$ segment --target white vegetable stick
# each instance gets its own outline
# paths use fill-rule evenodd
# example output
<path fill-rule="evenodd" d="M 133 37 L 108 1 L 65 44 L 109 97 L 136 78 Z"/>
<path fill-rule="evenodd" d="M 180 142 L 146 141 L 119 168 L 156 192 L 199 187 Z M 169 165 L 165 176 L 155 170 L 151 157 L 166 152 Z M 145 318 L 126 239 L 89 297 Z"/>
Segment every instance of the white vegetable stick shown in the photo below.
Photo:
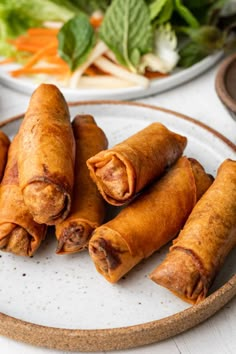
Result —
<path fill-rule="evenodd" d="M 72 75 L 70 80 L 69 87 L 74 88 L 76 88 L 81 77 L 85 70 L 99 57 L 107 51 L 107 46 L 101 41 L 99 41 L 94 48 L 85 62 L 79 67 L 76 70 Z"/>
<path fill-rule="evenodd" d="M 42 24 L 44 24 L 44 26 L 48 28 L 59 29 L 63 26 L 63 22 L 55 21 L 46 21 Z"/>
<path fill-rule="evenodd" d="M 104 57 L 100 57 L 94 61 L 94 64 L 99 68 L 107 73 L 108 73 L 114 76 L 136 84 L 143 87 L 148 87 L 149 85 L 149 81 L 146 77 L 136 74 L 132 73 L 125 69 L 113 63 L 108 59 Z"/>
<path fill-rule="evenodd" d="M 134 86 L 134 84 L 130 82 L 113 76 L 105 75 L 100 75 L 92 77 L 86 76 L 81 77 L 81 78 L 78 84 L 77 88 L 91 88 L 98 89 L 117 88 L 121 88 L 130 87 Z"/>

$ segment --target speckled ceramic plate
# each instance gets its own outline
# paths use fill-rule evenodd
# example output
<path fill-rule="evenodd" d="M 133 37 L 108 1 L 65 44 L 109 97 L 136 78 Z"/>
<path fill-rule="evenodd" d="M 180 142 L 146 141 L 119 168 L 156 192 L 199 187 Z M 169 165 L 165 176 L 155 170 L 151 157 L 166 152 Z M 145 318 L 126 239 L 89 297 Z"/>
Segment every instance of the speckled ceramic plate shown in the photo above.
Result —
<path fill-rule="evenodd" d="M 177 69 L 170 75 L 164 78 L 152 80 L 150 85 L 146 88 L 135 86 L 120 88 L 103 88 L 100 81 L 96 86 L 90 84 L 90 87 L 76 88 L 75 89 L 64 87 L 58 83 L 53 82 L 60 88 L 67 100 L 80 100 L 103 99 L 119 99 L 126 100 L 149 96 L 155 94 L 159 93 L 177 86 L 187 81 L 196 77 L 210 68 L 223 56 L 222 52 L 217 53 L 209 56 L 187 69 Z M 14 78 L 9 75 L 9 71 L 13 70 L 19 67 L 19 65 L 14 64 L 0 65 L 0 81 L 11 89 L 31 95 L 38 85 L 40 81 L 35 79 L 26 77 Z M 49 82 L 44 76 L 41 81 Z"/>
<path fill-rule="evenodd" d="M 215 280 L 208 297 L 198 305 L 191 306 L 177 298 L 167 290 L 149 280 L 148 275 L 162 260 L 167 250 L 167 246 L 138 265 L 117 284 L 112 285 L 96 272 L 95 268 L 87 252 L 64 256 L 55 255 L 56 243 L 52 230 L 34 257 L 24 258 L 5 253 L 0 253 L 0 334 L 21 341 L 37 345 L 70 351 L 99 351 L 129 348 L 159 341 L 191 328 L 212 315 L 228 302 L 236 293 L 236 274 L 235 251 L 231 252 L 221 271 Z M 197 158 L 213 176 L 221 162 L 227 158 L 236 159 L 236 147 L 220 134 L 208 127 L 192 119 L 177 113 L 163 109 L 146 105 L 127 102 L 86 102 L 74 103 L 70 105 L 71 116 L 80 113 L 93 114 L 97 122 L 106 132 L 111 146 L 155 121 L 161 122 L 171 129 L 189 138 L 185 154 Z M 1 123 L 0 127 L 11 137 L 16 133 L 22 119 L 22 115 Z"/>

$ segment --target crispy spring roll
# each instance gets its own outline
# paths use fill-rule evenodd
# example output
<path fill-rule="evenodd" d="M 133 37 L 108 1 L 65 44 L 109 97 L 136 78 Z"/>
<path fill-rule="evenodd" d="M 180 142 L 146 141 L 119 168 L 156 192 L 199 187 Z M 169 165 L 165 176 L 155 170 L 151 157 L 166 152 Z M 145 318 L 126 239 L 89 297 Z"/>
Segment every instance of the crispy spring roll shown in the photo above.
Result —
<path fill-rule="evenodd" d="M 24 201 L 33 217 L 36 222 L 52 225 L 65 219 L 70 211 L 71 205 L 71 196 L 73 187 L 74 177 L 75 143 L 70 120 L 70 116 L 67 104 L 63 96 L 56 86 L 47 84 L 42 84 L 36 89 L 31 98 L 29 106 L 19 131 L 19 154 L 18 158 L 19 182 L 23 195 Z"/>
<path fill-rule="evenodd" d="M 10 144 L 10 141 L 6 134 L 4 132 L 0 131 L 0 180 L 1 182 L 4 173 L 5 165 L 6 165 L 8 149 Z"/>
<path fill-rule="evenodd" d="M 150 274 L 150 278 L 155 282 L 165 287 L 184 300 L 192 304 L 198 303 L 205 298 L 214 279 L 229 252 L 236 245 L 236 162 L 228 159 L 223 162 L 219 168 L 216 179 L 212 185 L 195 206 L 186 223 L 183 229 L 171 247 L 169 252 L 163 262 Z"/>
<path fill-rule="evenodd" d="M 212 182 L 212 177 L 206 174 L 202 166 L 196 160 L 181 157 L 176 163 L 160 180 L 156 182 L 134 200 L 127 206 L 113 219 L 95 230 L 89 243 L 89 251 L 97 270 L 110 282 L 115 283 L 141 260 L 148 257 L 154 252 L 173 239 L 182 227 L 200 195 L 199 190 L 202 194 L 209 187 Z M 195 174 L 197 174 L 197 178 L 195 180 Z"/>
<path fill-rule="evenodd" d="M 121 143 L 108 150 L 99 153 L 88 160 L 87 163 L 91 176 L 105 200 L 112 205 L 121 205 L 129 200 L 144 187 L 162 174 L 166 168 L 172 165 L 182 154 L 187 142 L 186 138 L 169 130 L 163 125 L 159 123 L 153 123 Z"/>
<path fill-rule="evenodd" d="M 89 115 L 79 115 L 75 117 L 72 125 L 76 143 L 75 177 L 71 211 L 67 219 L 56 225 L 56 235 L 58 242 L 57 254 L 72 253 L 80 251 L 87 247 L 89 239 L 93 230 L 101 224 L 105 215 L 105 202 L 104 200 L 98 191 L 96 186 L 91 179 L 86 164 L 86 160 L 100 151 L 106 149 L 108 144 L 107 139 L 104 133 L 97 125 L 93 117 Z"/>
<path fill-rule="evenodd" d="M 10 146 L 9 150 L 8 159 L 3 179 L 0 188 L 0 249 L 12 253 L 23 256 L 32 256 L 35 252 L 44 238 L 46 231 L 46 226 L 37 224 L 32 217 L 24 203 L 22 194 L 19 187 L 18 180 L 17 158 L 18 150 L 18 136 L 16 136 Z"/>

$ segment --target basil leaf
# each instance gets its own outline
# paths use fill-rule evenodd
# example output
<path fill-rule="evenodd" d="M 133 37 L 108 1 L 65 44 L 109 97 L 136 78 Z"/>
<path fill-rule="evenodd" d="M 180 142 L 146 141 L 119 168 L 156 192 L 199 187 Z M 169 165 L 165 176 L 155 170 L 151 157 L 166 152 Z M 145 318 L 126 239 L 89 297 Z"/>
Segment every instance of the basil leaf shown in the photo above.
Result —
<path fill-rule="evenodd" d="M 99 32 L 101 38 L 114 53 L 117 59 L 122 65 L 127 66 L 130 70 L 135 72 L 140 60 L 141 55 L 151 51 L 152 49 L 152 37 L 151 22 L 148 7 L 144 0 L 114 0 L 107 10 Z"/>
<path fill-rule="evenodd" d="M 95 42 L 95 36 L 93 28 L 91 25 L 87 16 L 81 13 L 64 24 L 64 25 L 60 30 L 58 34 L 58 38 L 59 42 L 58 51 L 60 57 L 68 63 L 71 71 L 73 71 L 86 60 L 88 55 L 93 47 Z"/>

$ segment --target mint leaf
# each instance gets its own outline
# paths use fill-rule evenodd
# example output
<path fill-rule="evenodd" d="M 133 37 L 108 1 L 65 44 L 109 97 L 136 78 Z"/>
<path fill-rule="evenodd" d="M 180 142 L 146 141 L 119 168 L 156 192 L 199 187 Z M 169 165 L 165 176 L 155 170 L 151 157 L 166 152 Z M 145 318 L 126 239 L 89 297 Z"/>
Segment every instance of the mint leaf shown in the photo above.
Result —
<path fill-rule="evenodd" d="M 152 37 L 151 22 L 148 7 L 144 0 L 114 0 L 107 10 L 99 33 L 101 38 L 114 53 L 118 61 L 123 65 L 129 68 L 130 70 L 135 72 L 141 55 L 152 51 Z"/>
<path fill-rule="evenodd" d="M 90 24 L 89 20 L 87 16 L 81 13 L 77 16 L 66 22 L 59 32 L 58 36 L 59 44 L 58 50 L 60 57 L 68 63 L 71 71 L 73 71 L 86 60 L 88 55 L 93 47 L 95 40 L 95 36 L 93 28 Z"/>

